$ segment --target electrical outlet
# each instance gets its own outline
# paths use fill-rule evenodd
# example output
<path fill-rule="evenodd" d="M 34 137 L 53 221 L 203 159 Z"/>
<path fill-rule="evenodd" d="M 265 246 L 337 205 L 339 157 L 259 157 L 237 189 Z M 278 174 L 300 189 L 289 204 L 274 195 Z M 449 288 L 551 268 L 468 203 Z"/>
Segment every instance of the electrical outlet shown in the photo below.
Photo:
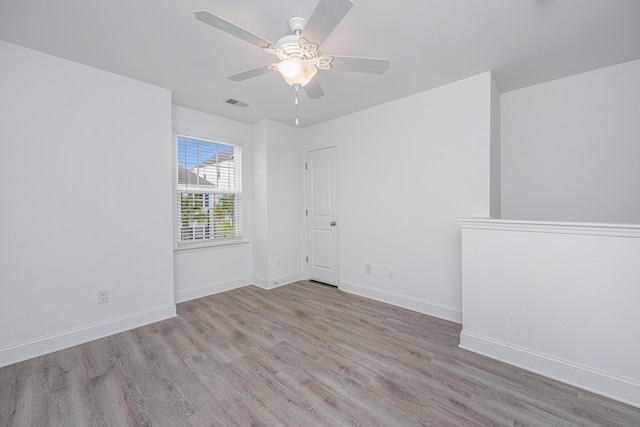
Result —
<path fill-rule="evenodd" d="M 101 304 L 109 302 L 109 289 L 105 289 L 103 290 L 99 290 L 98 293 L 98 304 Z"/>
<path fill-rule="evenodd" d="M 391 267 L 389 267 L 388 270 L 388 278 L 391 279 L 395 279 L 395 269 Z"/>
<path fill-rule="evenodd" d="M 275 266 L 280 266 L 280 257 L 275 257 Z"/>
<path fill-rule="evenodd" d="M 365 274 L 372 274 L 371 265 L 372 264 L 365 264 Z"/>

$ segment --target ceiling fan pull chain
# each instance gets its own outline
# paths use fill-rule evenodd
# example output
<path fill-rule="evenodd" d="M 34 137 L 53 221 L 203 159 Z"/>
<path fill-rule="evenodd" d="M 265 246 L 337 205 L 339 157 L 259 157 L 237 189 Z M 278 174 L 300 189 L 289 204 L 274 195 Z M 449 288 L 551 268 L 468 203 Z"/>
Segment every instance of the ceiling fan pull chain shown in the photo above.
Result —
<path fill-rule="evenodd" d="M 295 90 L 295 108 L 296 112 L 295 125 L 297 126 L 299 125 L 298 112 L 298 103 L 299 103 L 298 99 L 298 95 L 299 89 L 301 85 L 299 84 L 294 84 L 293 86 Z"/>

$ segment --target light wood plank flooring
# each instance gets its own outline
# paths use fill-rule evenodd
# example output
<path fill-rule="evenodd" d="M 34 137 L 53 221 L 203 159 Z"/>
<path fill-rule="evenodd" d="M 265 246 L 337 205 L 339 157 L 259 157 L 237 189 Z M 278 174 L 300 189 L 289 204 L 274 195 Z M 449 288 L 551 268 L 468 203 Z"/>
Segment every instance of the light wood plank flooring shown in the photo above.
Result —
<path fill-rule="evenodd" d="M 446 426 L 640 426 L 640 410 L 466 351 L 458 348 L 460 325 L 341 292 L 334 288 L 311 282 L 300 282 L 268 291 L 251 286 L 180 304 L 178 317 L 37 358 L 0 369 L 0 426 L 363 426 L 406 426 L 423 425 Z"/>

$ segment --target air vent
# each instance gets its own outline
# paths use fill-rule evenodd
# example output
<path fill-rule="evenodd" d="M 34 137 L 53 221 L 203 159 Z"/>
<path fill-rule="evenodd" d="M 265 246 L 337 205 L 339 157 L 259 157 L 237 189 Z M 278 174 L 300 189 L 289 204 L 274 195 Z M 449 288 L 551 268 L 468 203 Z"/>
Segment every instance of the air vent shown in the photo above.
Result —
<path fill-rule="evenodd" d="M 244 108 L 248 106 L 249 104 L 246 103 L 241 101 L 230 98 L 225 101 L 225 102 L 229 104 L 234 105 L 238 107 Z"/>

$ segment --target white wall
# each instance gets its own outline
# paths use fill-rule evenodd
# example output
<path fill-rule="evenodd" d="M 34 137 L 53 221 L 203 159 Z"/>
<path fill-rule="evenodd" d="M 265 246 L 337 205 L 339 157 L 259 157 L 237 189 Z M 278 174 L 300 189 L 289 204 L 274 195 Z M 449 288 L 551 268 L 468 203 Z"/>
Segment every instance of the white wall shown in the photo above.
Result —
<path fill-rule="evenodd" d="M 0 228 L 0 285 L 0 366 L 175 315 L 173 298 L 171 168 L 171 93 L 167 90 L 0 41 L 0 141 L 0 197 L 2 201 Z M 109 288 L 110 302 L 97 305 L 97 291 Z"/>
<path fill-rule="evenodd" d="M 640 198 L 637 193 L 640 174 L 640 60 L 637 60 L 501 94 L 502 148 L 502 218 L 563 221 L 640 223 Z"/>
<path fill-rule="evenodd" d="M 255 213 L 252 218 L 254 231 L 252 244 L 253 256 L 252 283 L 259 284 L 264 287 L 268 287 L 269 267 L 269 242 L 268 209 L 269 205 L 268 194 L 268 149 L 267 120 L 263 120 L 253 125 L 252 129 L 253 149 L 253 181 L 254 191 L 253 204 Z"/>
<path fill-rule="evenodd" d="M 490 195 L 491 199 L 490 204 L 490 216 L 493 218 L 501 218 L 502 214 L 502 191 L 501 186 L 502 182 L 501 171 L 501 135 L 500 118 L 501 114 L 500 97 L 500 92 L 494 79 L 492 77 L 491 82 L 491 114 L 490 131 L 491 135 L 490 172 Z"/>
<path fill-rule="evenodd" d="M 557 223 L 475 219 L 461 221 L 463 240 L 463 329 L 459 346 L 640 407 L 640 343 L 637 327 L 640 323 L 640 312 L 637 307 L 640 295 L 640 226 L 605 226 L 598 224 Z"/>
<path fill-rule="evenodd" d="M 254 220 L 255 235 L 254 244 L 254 272 L 253 283 L 268 288 L 302 279 L 303 185 L 300 129 L 269 120 L 263 120 L 253 126 L 253 135 L 255 147 L 254 170 L 254 181 L 256 186 Z"/>
<path fill-rule="evenodd" d="M 460 234 L 457 221 L 460 217 L 489 215 L 490 201 L 490 157 L 491 73 L 487 73 L 304 129 L 305 148 L 336 145 L 338 149 L 338 215 L 340 247 L 341 289 L 389 302 L 457 322 L 461 322 Z M 396 279 L 387 279 L 387 267 L 395 268 Z M 365 274 L 365 264 L 372 264 L 372 275 Z"/>
<path fill-rule="evenodd" d="M 175 249 L 174 254 L 175 293 L 176 303 L 250 284 L 252 273 L 252 252 L 250 243 L 190 249 Z M 181 107 L 174 106 L 172 118 L 174 128 L 193 131 L 197 134 L 203 134 L 221 138 L 226 141 L 231 139 L 243 145 L 243 240 L 249 243 L 252 239 L 253 184 L 252 167 L 253 162 L 252 137 L 252 130 L 250 125 Z"/>

